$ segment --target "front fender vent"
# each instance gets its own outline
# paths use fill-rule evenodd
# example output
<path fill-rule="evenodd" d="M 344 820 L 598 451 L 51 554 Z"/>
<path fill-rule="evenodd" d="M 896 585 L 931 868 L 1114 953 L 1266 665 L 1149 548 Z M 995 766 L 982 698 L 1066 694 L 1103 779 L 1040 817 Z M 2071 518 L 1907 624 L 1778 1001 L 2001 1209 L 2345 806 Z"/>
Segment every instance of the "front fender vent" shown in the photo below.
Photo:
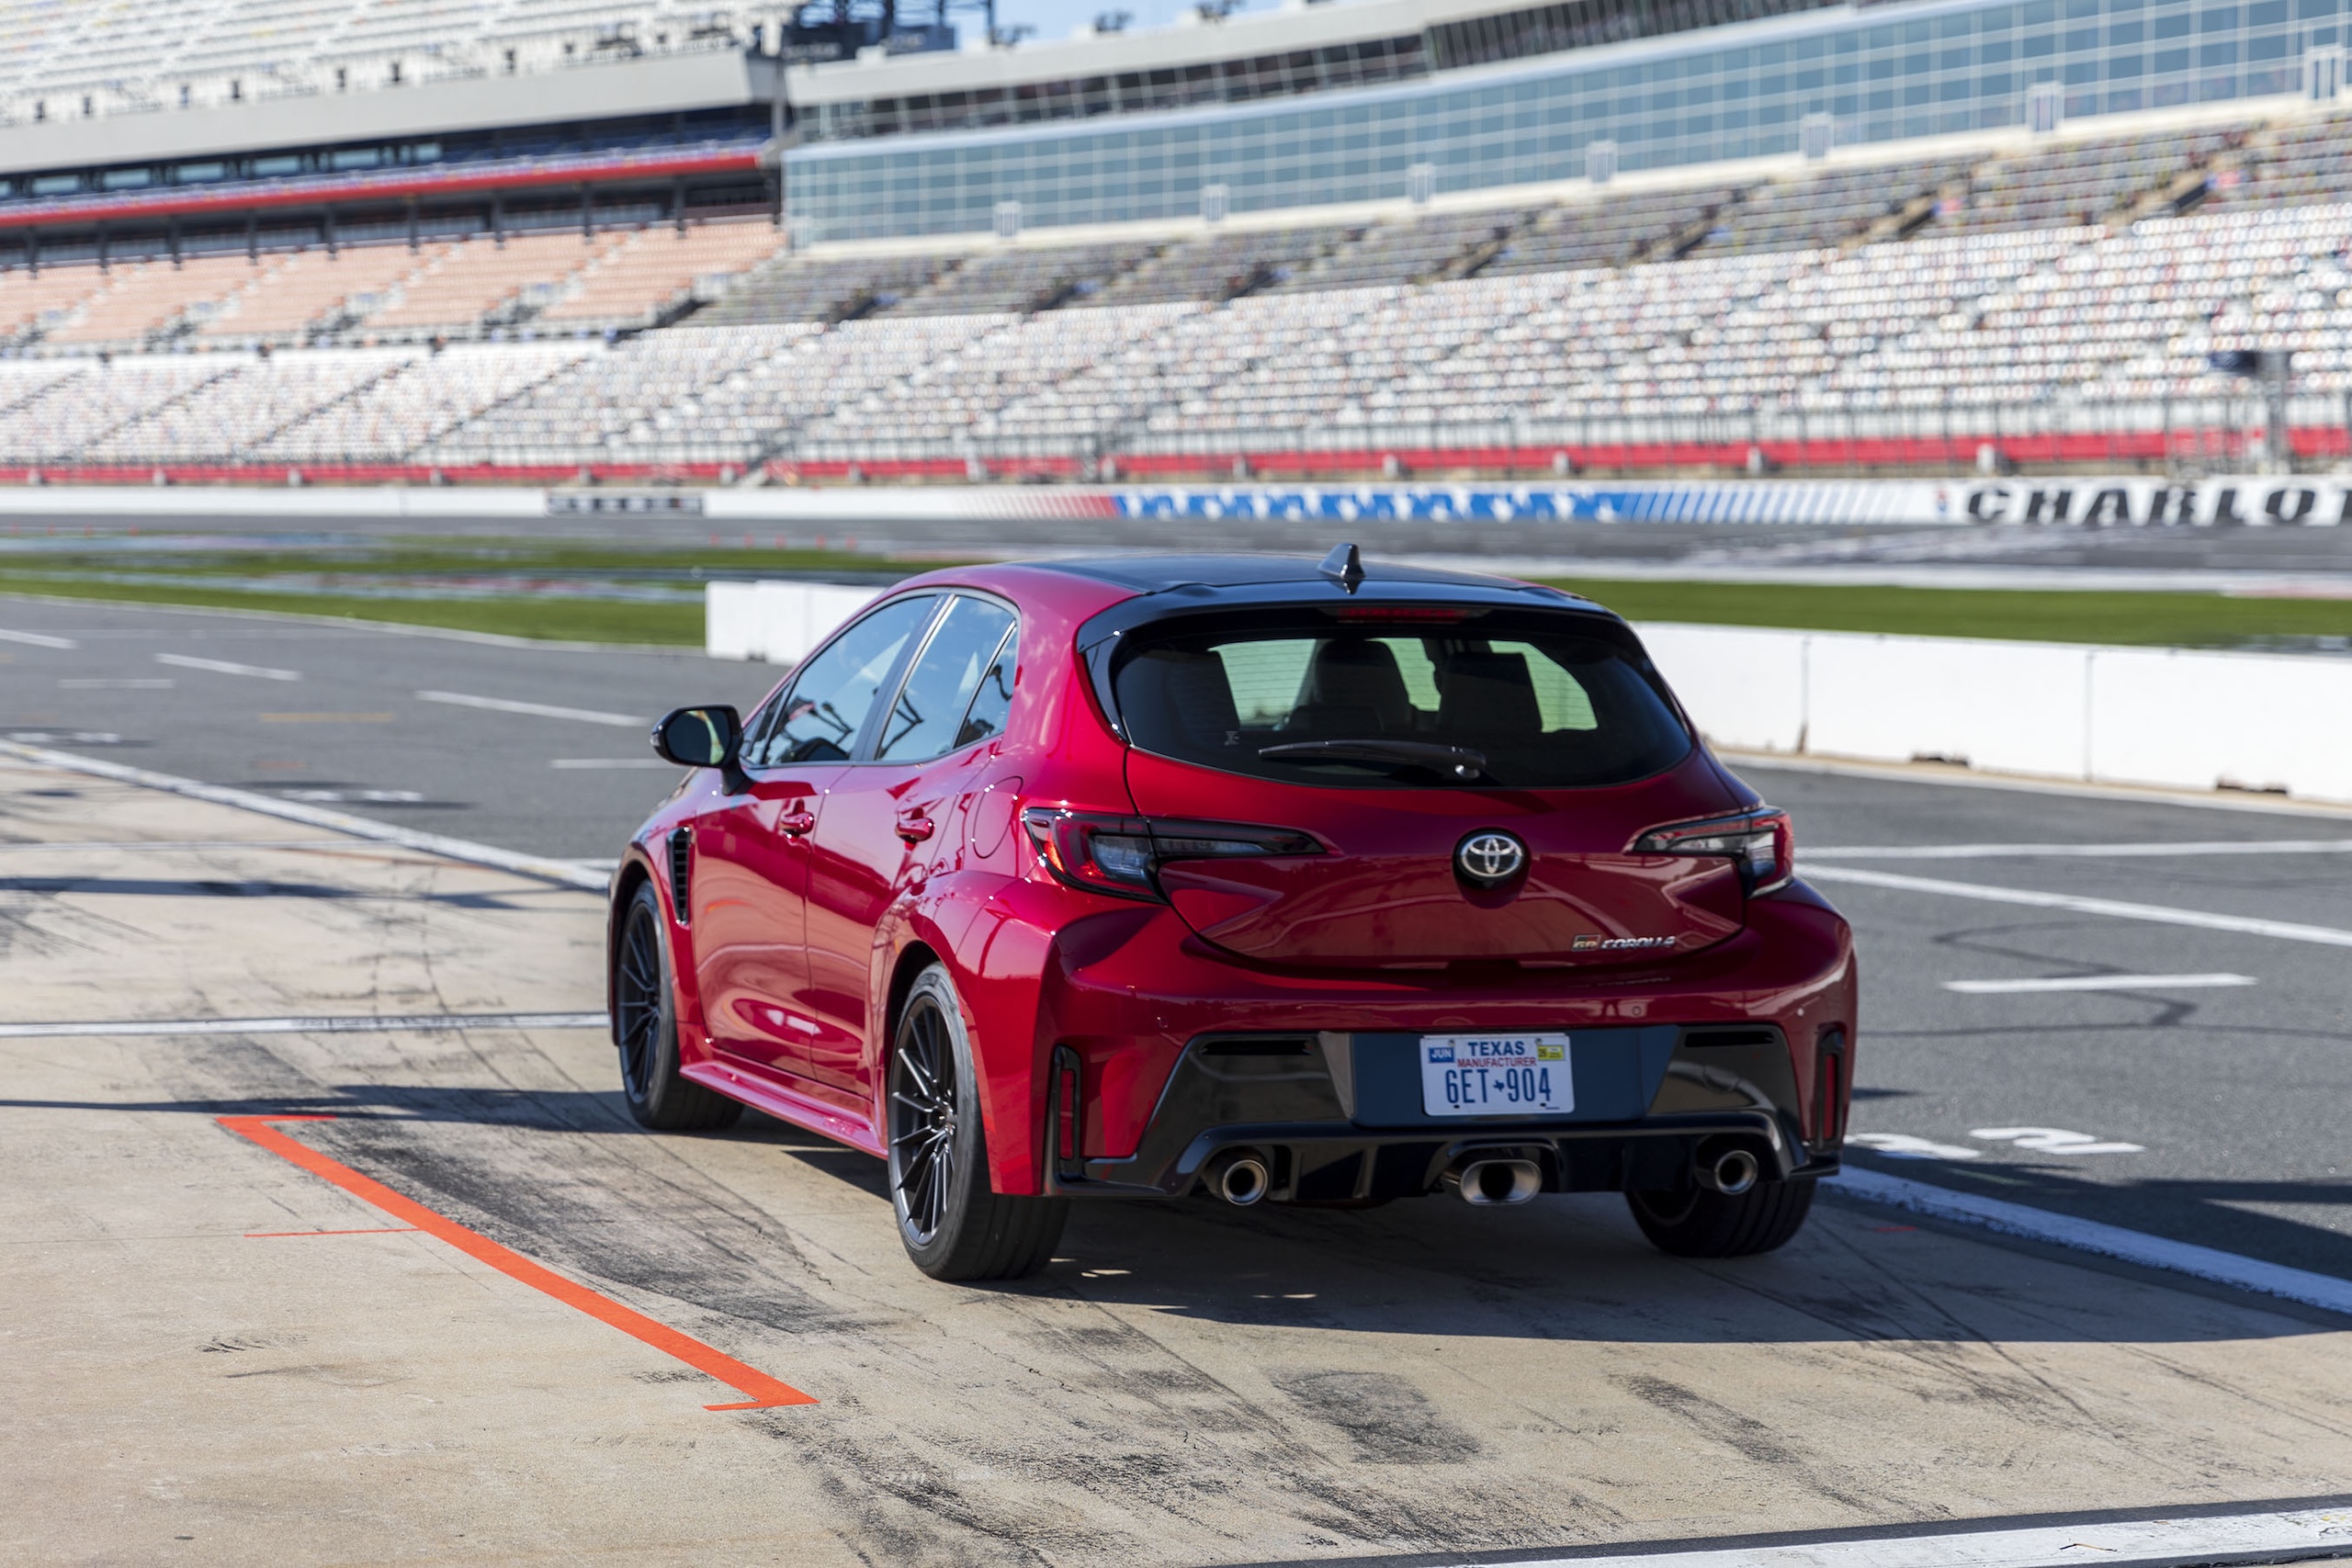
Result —
<path fill-rule="evenodd" d="M 683 825 L 673 829 L 667 838 L 674 918 L 681 926 L 690 924 L 692 863 L 692 828 Z"/>

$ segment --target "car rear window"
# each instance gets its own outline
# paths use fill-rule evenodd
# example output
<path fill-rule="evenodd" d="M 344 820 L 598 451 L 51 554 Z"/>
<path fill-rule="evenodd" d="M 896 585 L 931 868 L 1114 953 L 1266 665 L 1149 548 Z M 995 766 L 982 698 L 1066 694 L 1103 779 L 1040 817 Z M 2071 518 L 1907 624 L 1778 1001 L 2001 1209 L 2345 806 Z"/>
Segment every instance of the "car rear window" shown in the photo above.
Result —
<path fill-rule="evenodd" d="M 1306 784 L 1401 787 L 1577 787 L 1625 782 L 1657 773 L 1685 757 L 1693 743 L 1656 678 L 1634 653 L 1561 617 L 1512 613 L 1434 625 L 1345 625 L 1320 611 L 1258 613 L 1250 625 L 1148 626 L 1132 635 L 1112 673 L 1113 691 L 1130 739 L 1143 750 L 1250 776 Z"/>

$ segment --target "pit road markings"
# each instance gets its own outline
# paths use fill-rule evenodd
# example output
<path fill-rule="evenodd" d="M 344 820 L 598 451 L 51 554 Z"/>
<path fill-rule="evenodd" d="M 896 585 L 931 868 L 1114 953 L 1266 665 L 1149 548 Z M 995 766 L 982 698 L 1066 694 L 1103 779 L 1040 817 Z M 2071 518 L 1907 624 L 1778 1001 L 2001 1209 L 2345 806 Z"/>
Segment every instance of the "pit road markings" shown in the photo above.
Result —
<path fill-rule="evenodd" d="M 295 682 L 303 679 L 300 671 L 170 653 L 156 653 L 154 662 L 176 668 L 283 682 Z"/>
<path fill-rule="evenodd" d="M 705 1405 L 710 1411 L 764 1409 L 817 1404 L 817 1399 L 733 1358 L 549 1269 L 280 1133 L 270 1123 L 333 1122 L 331 1114 L 227 1115 L 215 1119 L 224 1128 L 527 1286 L 605 1323 L 750 1396 L 745 1402 Z"/>
<path fill-rule="evenodd" d="M 1964 979 L 1942 982 L 1942 988 L 1962 995 L 2040 994 L 2164 989 L 2238 987 L 2257 985 L 2256 978 L 2236 973 L 2215 973 L 2165 975 L 2099 975 L 2040 978 Z"/>
<path fill-rule="evenodd" d="M 2341 947 L 2352 947 L 2352 931 L 2154 905 L 1911 876 L 1847 866 L 1807 867 L 1802 873 L 1807 879 L 2105 916 L 2117 919 L 2188 927 Z"/>
<path fill-rule="evenodd" d="M 2310 1562 L 2352 1556 L 2346 1536 L 2352 1528 L 2352 1508 L 2324 1507 L 2316 1509 L 2131 1519 L 2109 1518 L 2027 1527 L 1773 1542 L 1750 1541 L 1729 1547 L 1634 1553 L 1582 1552 L 1565 1558 L 1516 1560 L 1517 1568 L 2053 1568 L 2080 1562 L 2101 1562 L 2138 1568 L 2186 1563 Z"/>
<path fill-rule="evenodd" d="M 417 700 L 492 711 L 642 729 L 650 728 L 651 720 L 634 716 L 530 702 L 440 691 L 422 691 L 415 694 Z"/>
<path fill-rule="evenodd" d="M 2026 858 L 2155 858 L 2327 853 L 2352 853 L 2352 839 L 2112 843 L 1996 843 L 1933 845 L 1807 847 L 1801 852 L 1807 860 L 1897 859 L 1913 860 Z"/>

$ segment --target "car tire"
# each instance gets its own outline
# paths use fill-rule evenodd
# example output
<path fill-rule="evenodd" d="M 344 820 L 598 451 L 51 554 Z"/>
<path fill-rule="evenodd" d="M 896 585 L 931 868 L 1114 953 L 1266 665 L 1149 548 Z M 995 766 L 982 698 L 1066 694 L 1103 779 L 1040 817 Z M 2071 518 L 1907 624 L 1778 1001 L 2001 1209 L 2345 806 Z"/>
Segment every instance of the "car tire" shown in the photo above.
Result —
<path fill-rule="evenodd" d="M 681 1076 L 677 1037 L 677 1000 L 665 916 L 658 891 L 650 881 L 640 884 L 627 907 L 614 960 L 613 1034 L 618 1055 L 624 1096 L 633 1120 L 647 1128 L 662 1132 L 721 1130 L 738 1122 L 743 1108 L 740 1103 Z"/>
<path fill-rule="evenodd" d="M 1676 1191 L 1632 1191 L 1625 1194 L 1637 1224 L 1654 1246 L 1669 1255 L 1690 1258 L 1724 1258 L 1758 1255 L 1780 1247 L 1794 1236 L 1809 1213 L 1816 1183 L 1811 1179 L 1763 1182 L 1736 1196 L 1702 1189 Z"/>
<path fill-rule="evenodd" d="M 937 1280 L 965 1282 L 1026 1278 L 1046 1266 L 1060 1237 L 1069 1210 L 1067 1199 L 998 1194 L 991 1188 L 974 1057 L 959 999 L 944 966 L 933 964 L 917 977 L 899 1014 L 888 1071 L 888 1184 L 900 1238 L 915 1267 Z"/>

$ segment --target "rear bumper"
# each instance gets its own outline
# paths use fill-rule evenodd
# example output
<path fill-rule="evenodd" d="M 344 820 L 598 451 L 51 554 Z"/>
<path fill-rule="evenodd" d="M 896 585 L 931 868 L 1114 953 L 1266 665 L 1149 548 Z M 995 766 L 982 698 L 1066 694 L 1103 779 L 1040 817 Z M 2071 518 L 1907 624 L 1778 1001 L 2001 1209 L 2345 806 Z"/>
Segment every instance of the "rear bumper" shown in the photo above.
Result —
<path fill-rule="evenodd" d="M 1451 1118 L 1422 1114 L 1410 1035 L 1208 1036 L 1190 1043 L 1133 1157 L 1112 1159 L 1065 1156 L 1048 1160 L 1045 1190 L 1062 1196 L 1183 1196 L 1221 1155 L 1255 1154 L 1270 1172 L 1266 1196 L 1276 1201 L 1343 1202 L 1420 1195 L 1441 1190 L 1446 1173 L 1479 1157 L 1532 1161 L 1546 1192 L 1684 1190 L 1695 1184 L 1701 1167 L 1736 1145 L 1753 1153 L 1765 1180 L 1818 1178 L 1838 1168 L 1835 1145 L 1808 1144 L 1786 1043 L 1776 1028 L 1653 1026 L 1588 1031 L 1576 1038 L 1577 1100 L 1598 1113 L 1551 1118 Z"/>
<path fill-rule="evenodd" d="M 1427 1192 L 1464 1148 L 1521 1145 L 1540 1151 L 1547 1190 L 1668 1190 L 1686 1184 L 1701 1145 L 1725 1137 L 1750 1142 L 1767 1180 L 1834 1170 L 1852 1079 L 1856 982 L 1850 933 L 1834 910 L 1801 885 L 1751 903 L 1747 930 L 1718 947 L 1664 964 L 1456 975 L 1302 976 L 1251 969 L 1208 952 L 1163 909 L 1141 908 L 1066 926 L 1040 1001 L 1030 1148 L 1044 1158 L 1016 1190 L 1168 1196 L 1190 1190 L 1220 1150 L 1253 1148 L 1269 1156 L 1270 1197 L 1307 1202 Z M 1466 1030 L 1566 1032 L 1574 1057 L 1575 1112 L 1538 1121 L 1425 1116 L 1417 1059 L 1419 1034 Z"/>

